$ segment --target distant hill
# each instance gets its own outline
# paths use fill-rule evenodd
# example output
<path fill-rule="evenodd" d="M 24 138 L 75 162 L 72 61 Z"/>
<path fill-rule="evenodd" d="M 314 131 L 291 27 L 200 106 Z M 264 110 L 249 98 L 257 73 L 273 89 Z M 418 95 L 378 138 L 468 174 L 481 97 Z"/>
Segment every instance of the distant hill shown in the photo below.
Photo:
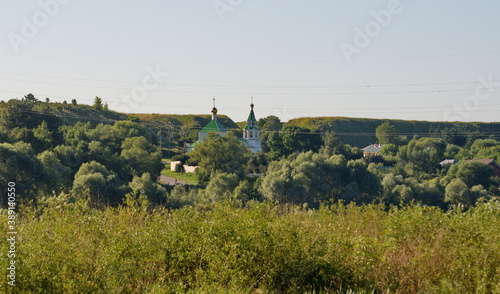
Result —
<path fill-rule="evenodd" d="M 388 122 L 395 126 L 399 133 L 401 133 L 411 139 L 415 133 L 424 136 L 446 129 L 461 129 L 470 132 L 479 132 L 487 135 L 492 134 L 500 135 L 500 122 L 490 123 L 442 122 L 420 121 L 393 120 L 389 119 L 372 119 L 358 118 L 336 117 L 306 117 L 302 118 L 293 119 L 287 122 L 286 125 L 293 125 L 308 128 L 315 131 L 321 132 L 334 131 L 342 142 L 358 147 L 363 147 L 378 142 L 374 132 L 378 126 L 385 122 Z"/>
<path fill-rule="evenodd" d="M 188 126 L 191 128 L 202 128 L 211 121 L 211 115 L 187 115 L 165 114 L 131 114 L 121 113 L 110 110 L 96 110 L 93 106 L 81 104 L 75 105 L 64 103 L 50 103 L 39 101 L 32 103 L 28 113 L 39 113 L 45 115 L 53 115 L 59 117 L 62 125 L 72 125 L 79 121 L 89 121 L 92 123 L 113 123 L 117 121 L 129 119 L 142 122 L 147 124 L 150 123 L 156 125 L 169 125 L 176 127 Z M 218 115 L 218 119 L 228 130 L 239 129 L 238 125 L 228 117 L 224 115 Z M 9 107 L 6 102 L 0 102 L 0 113 Z M 19 109 L 22 112 L 27 109 Z"/>
<path fill-rule="evenodd" d="M 195 129 L 199 128 L 200 129 L 206 126 L 211 120 L 211 115 L 193 115 L 195 114 L 187 115 L 165 114 L 130 114 L 130 117 L 134 117 L 138 119 L 143 122 L 155 123 L 174 126 L 174 127 L 178 127 L 187 126 Z M 217 115 L 217 119 L 229 130 L 235 130 L 240 129 L 236 123 L 231 119 L 224 115 Z"/>
<path fill-rule="evenodd" d="M 378 126 L 385 122 L 389 122 L 397 128 L 399 134 L 406 135 L 410 140 L 416 134 L 425 137 L 449 129 L 480 133 L 486 135 L 493 134 L 500 136 L 500 122 L 489 123 L 473 122 L 475 123 L 455 122 L 409 121 L 403 120 L 357 118 L 339 117 L 306 117 L 289 120 L 285 125 L 293 125 L 311 129 L 316 132 L 334 131 L 342 142 L 358 147 L 363 147 L 377 142 L 375 131 Z M 211 119 L 211 115 L 187 115 L 165 114 L 128 114 L 107 110 L 97 110 L 89 105 L 74 105 L 66 103 L 50 103 L 37 101 L 28 109 L 18 109 L 22 113 L 26 111 L 26 115 L 37 113 L 44 116 L 58 116 L 61 125 L 72 125 L 79 121 L 89 121 L 93 124 L 103 123 L 111 124 L 116 121 L 130 119 L 148 125 L 156 132 L 160 126 L 169 126 L 178 130 L 183 128 L 191 131 L 192 140 L 196 139 L 196 131 L 204 127 Z M 246 122 L 235 123 L 232 119 L 224 115 L 218 115 L 218 120 L 229 130 L 233 130 L 238 137 Z M 7 102 L 0 102 L 0 113 L 9 107 Z"/>
<path fill-rule="evenodd" d="M 88 121 L 94 124 L 103 123 L 113 123 L 116 121 L 127 119 L 128 115 L 109 110 L 96 110 L 93 106 L 81 104 L 76 105 L 65 103 L 56 103 L 50 102 L 50 103 L 39 101 L 27 104 L 23 104 L 19 102 L 16 104 L 11 104 L 2 101 L 0 104 L 0 113 L 9 109 L 28 115 L 33 114 L 37 114 L 45 116 L 57 116 L 59 119 L 62 125 L 72 125 L 79 121 Z"/>

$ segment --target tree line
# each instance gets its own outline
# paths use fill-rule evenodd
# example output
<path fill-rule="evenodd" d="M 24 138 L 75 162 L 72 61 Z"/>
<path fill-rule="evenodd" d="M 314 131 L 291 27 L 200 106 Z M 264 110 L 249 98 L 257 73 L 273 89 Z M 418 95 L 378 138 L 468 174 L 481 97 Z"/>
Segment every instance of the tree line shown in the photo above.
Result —
<path fill-rule="evenodd" d="M 172 208 L 179 208 L 186 205 L 211 205 L 216 202 L 227 201 L 244 204 L 250 201 L 271 201 L 281 203 L 305 204 L 314 208 L 326 202 L 369 203 L 404 206 L 415 202 L 445 208 L 452 204 L 472 206 L 480 199 L 499 197 L 499 179 L 494 177 L 492 168 L 482 163 L 468 160 L 475 159 L 500 159 L 500 143 L 496 137 L 482 137 L 478 133 L 465 130 L 431 130 L 432 137 L 405 136 L 387 121 L 377 127 L 375 133 L 379 143 L 385 144 L 378 156 L 363 156 L 362 150 L 344 143 L 332 132 L 321 133 L 317 130 L 281 123 L 278 117 L 272 116 L 258 120 L 262 133 L 263 152 L 253 154 L 230 132 L 224 137 L 212 134 L 191 152 L 174 157 L 182 162 L 198 166 L 199 185 L 191 187 L 163 185 L 157 181 L 164 166 L 161 160 L 164 155 L 160 147 L 162 138 L 157 132 L 133 119 L 106 124 L 94 122 L 63 123 L 58 116 L 38 111 L 47 106 L 29 94 L 21 100 L 9 101 L 0 118 L 0 179 L 6 182 L 15 181 L 20 188 L 23 198 L 34 203 L 44 197 L 60 196 L 75 200 L 84 199 L 96 206 L 121 204 L 127 197 L 147 199 L 152 205 L 165 205 Z M 447 158 L 457 159 L 460 163 L 442 167 L 438 163 Z M 98 111 L 105 111 L 102 99 L 96 99 L 93 107 Z"/>

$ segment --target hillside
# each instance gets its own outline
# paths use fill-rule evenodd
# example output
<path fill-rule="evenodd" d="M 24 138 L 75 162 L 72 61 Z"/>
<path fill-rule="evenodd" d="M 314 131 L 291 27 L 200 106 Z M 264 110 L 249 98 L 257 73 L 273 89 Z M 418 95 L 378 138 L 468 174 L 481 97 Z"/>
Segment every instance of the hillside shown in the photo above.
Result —
<path fill-rule="evenodd" d="M 164 125 L 166 131 L 169 127 L 176 133 L 179 141 L 192 142 L 196 140 L 198 130 L 204 127 L 211 119 L 210 115 L 147 114 L 126 114 L 104 109 L 98 110 L 89 105 L 76 105 L 65 103 L 50 103 L 37 101 L 28 106 L 19 102 L 11 101 L 7 102 L 0 102 L 0 113 L 7 109 L 15 109 L 20 116 L 43 116 L 43 120 L 51 120 L 50 116 L 56 116 L 60 125 L 73 125 L 79 121 L 89 121 L 94 125 L 100 123 L 111 124 L 116 121 L 130 119 L 149 126 L 156 134 Z M 488 123 L 482 123 L 414 121 L 399 120 L 337 117 L 306 117 L 289 120 L 285 125 L 304 127 L 316 132 L 324 132 L 331 131 L 335 132 L 342 142 L 357 147 L 363 147 L 370 144 L 376 143 L 375 129 L 384 122 L 390 122 L 402 136 L 412 137 L 416 134 L 426 136 L 445 131 L 456 134 L 462 132 L 484 134 L 482 135 L 500 134 L 500 122 Z M 230 118 L 224 115 L 219 115 L 217 119 L 229 130 L 234 131 L 237 136 L 242 135 L 240 131 L 244 126 L 246 122 L 235 122 Z"/>
<path fill-rule="evenodd" d="M 208 115 L 201 115 L 189 114 L 185 115 L 169 114 L 135 114 L 121 113 L 114 111 L 105 109 L 97 110 L 93 106 L 80 104 L 76 105 L 65 103 L 50 103 L 39 101 L 34 102 L 28 107 L 18 101 L 12 100 L 12 102 L 0 102 L 0 114 L 7 109 L 13 109 L 20 113 L 25 114 L 52 116 L 57 116 L 61 125 L 73 125 L 79 121 L 88 121 L 94 124 L 102 123 L 107 124 L 111 124 L 117 121 L 129 119 L 149 125 L 157 127 L 162 125 L 169 126 L 178 129 L 182 127 L 186 127 L 190 129 L 200 129 L 210 122 L 212 116 Z M 217 119 L 229 130 L 235 130 L 240 129 L 237 124 L 228 117 L 224 115 L 219 115 Z"/>
<path fill-rule="evenodd" d="M 195 129 L 200 129 L 210 122 L 211 118 L 211 115 L 198 115 L 192 114 L 188 115 L 166 114 L 130 114 L 130 116 L 137 118 L 142 122 L 159 124 L 170 125 L 174 127 L 187 127 Z M 228 117 L 224 115 L 218 115 L 217 118 L 228 130 L 235 130 L 240 129 L 236 123 Z"/>
<path fill-rule="evenodd" d="M 419 121 L 394 120 L 388 119 L 346 118 L 348 117 L 307 117 L 289 120 L 286 124 L 289 125 L 299 126 L 320 132 L 334 131 L 344 143 L 359 147 L 363 147 L 376 142 L 375 129 L 384 122 L 388 122 L 395 126 L 399 133 L 410 138 L 415 134 L 425 136 L 447 129 L 463 130 L 470 132 L 479 132 L 487 135 L 500 133 L 500 122 L 490 123 L 441 122 Z"/>

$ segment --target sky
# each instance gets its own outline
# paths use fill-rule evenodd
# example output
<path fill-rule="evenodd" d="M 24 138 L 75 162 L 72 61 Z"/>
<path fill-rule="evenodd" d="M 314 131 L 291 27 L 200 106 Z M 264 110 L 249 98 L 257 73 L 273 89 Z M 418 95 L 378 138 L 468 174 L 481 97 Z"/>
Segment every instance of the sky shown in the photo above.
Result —
<path fill-rule="evenodd" d="M 275 114 L 283 121 L 300 117 L 336 116 L 439 121 L 469 121 L 498 122 L 500 117 L 500 1 L 442 0 L 379 0 L 336 1 L 328 0 L 267 0 L 156 0 L 132 1 L 25 0 L 21 1 L 1 1 L 0 6 L 0 99 L 5 101 L 32 93 L 39 99 L 57 102 L 76 100 L 81 104 L 92 104 L 96 96 L 100 96 L 110 109 L 128 113 L 192 114 L 210 114 L 214 96 L 219 113 L 238 121 L 246 121 L 253 96 L 257 119 Z"/>

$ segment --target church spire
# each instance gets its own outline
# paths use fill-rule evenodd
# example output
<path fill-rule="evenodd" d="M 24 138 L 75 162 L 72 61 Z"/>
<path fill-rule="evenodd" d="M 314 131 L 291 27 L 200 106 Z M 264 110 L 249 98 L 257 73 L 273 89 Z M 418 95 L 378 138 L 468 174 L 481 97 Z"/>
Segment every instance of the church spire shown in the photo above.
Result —
<path fill-rule="evenodd" d="M 217 119 L 217 113 L 218 111 L 216 107 L 215 106 L 215 97 L 213 97 L 213 107 L 211 112 L 212 114 L 212 120 L 216 121 Z"/>
<path fill-rule="evenodd" d="M 258 152 L 262 151 L 261 141 L 260 138 L 260 134 L 254 112 L 254 108 L 253 97 L 251 99 L 251 106 L 250 104 L 251 109 L 247 120 L 246 125 L 243 131 L 243 138 L 245 141 L 248 148 L 253 152 Z"/>
<path fill-rule="evenodd" d="M 254 131 L 258 131 L 257 121 L 255 117 L 254 111 L 254 107 L 253 98 L 252 96 L 251 101 L 252 101 L 250 107 L 251 107 L 251 111 L 250 112 L 246 123 L 245 130 L 249 131 L 250 130 Z"/>

